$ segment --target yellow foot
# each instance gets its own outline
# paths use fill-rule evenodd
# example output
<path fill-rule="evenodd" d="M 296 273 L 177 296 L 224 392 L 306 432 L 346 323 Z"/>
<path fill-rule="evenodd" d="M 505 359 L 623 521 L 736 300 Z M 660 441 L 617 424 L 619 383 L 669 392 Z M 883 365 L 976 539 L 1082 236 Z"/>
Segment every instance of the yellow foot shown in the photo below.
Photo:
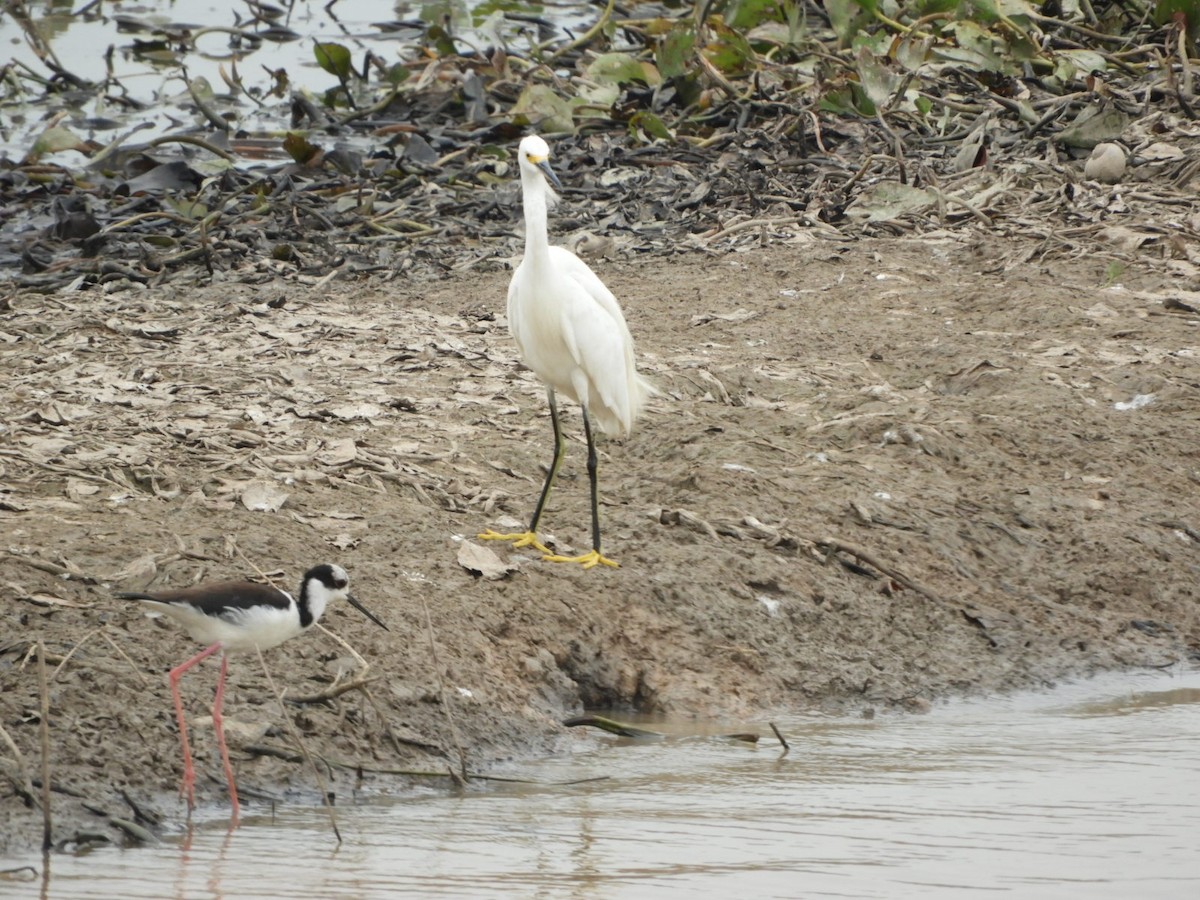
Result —
<path fill-rule="evenodd" d="M 490 529 L 486 532 L 477 534 L 478 539 L 487 540 L 500 540 L 512 542 L 513 548 L 518 549 L 530 546 L 545 555 L 549 555 L 553 552 L 538 540 L 536 533 L 528 531 L 519 533 L 498 533 Z"/>
<path fill-rule="evenodd" d="M 620 565 L 615 561 L 605 557 L 595 550 L 582 555 L 571 557 L 552 554 L 547 551 L 543 557 L 543 561 L 558 562 L 568 562 L 581 564 L 585 570 L 593 568 L 598 564 L 616 568 Z"/>

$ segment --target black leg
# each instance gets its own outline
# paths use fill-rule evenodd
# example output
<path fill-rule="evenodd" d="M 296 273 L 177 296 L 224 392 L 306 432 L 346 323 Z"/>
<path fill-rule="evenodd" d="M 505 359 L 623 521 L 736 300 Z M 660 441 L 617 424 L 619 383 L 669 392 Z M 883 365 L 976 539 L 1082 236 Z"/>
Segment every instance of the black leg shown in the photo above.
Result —
<path fill-rule="evenodd" d="M 552 388 L 547 388 L 548 398 L 554 435 L 555 448 L 552 462 L 529 527 L 529 533 L 536 534 L 539 522 L 552 487 L 560 467 L 565 451 L 565 443 L 562 433 L 558 415 L 555 392 Z"/>
<path fill-rule="evenodd" d="M 601 547 L 598 500 L 598 461 L 591 426 L 586 407 L 582 411 L 588 453 L 587 458 L 587 469 L 589 478 L 591 495 L 592 529 L 593 549 L 600 555 Z"/>

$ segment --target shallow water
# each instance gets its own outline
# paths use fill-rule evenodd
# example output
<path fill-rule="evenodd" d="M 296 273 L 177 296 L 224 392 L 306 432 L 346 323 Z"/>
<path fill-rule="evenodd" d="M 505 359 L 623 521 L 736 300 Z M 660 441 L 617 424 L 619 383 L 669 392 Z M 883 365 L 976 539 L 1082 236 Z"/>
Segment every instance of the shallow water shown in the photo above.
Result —
<path fill-rule="evenodd" d="M 442 897 L 762 897 L 1105 897 L 1174 898 L 1200 895 L 1200 672 L 1108 677 L 1047 692 L 944 705 L 924 716 L 882 716 L 872 719 L 805 716 L 777 722 L 793 746 L 786 756 L 768 736 L 754 746 L 677 731 L 679 736 L 647 744 L 603 736 L 582 739 L 580 752 L 504 772 L 548 783 L 608 775 L 606 780 L 568 786 L 491 785 L 459 796 L 432 787 L 339 810 L 345 845 L 335 848 L 323 810 L 289 808 L 272 819 L 253 815 L 232 835 L 215 819 L 186 839 L 138 850 L 106 850 L 51 858 L 48 882 L 2 886 L 11 895 L 62 897 L 389 897 L 398 893 Z"/>
<path fill-rule="evenodd" d="M 0 154 L 20 160 L 61 106 L 70 112 L 63 124 L 102 145 L 136 125 L 149 126 L 130 142 L 137 143 L 193 126 L 209 127 L 200 116 L 180 111 L 193 108 L 184 79 L 204 78 L 219 95 L 231 92 L 220 71 L 238 79 L 263 105 L 239 96 L 237 127 L 250 132 L 276 132 L 288 129 L 290 99 L 268 96 L 275 81 L 269 70 L 286 69 L 292 87 L 318 97 L 339 82 L 316 64 L 313 42 L 337 42 L 349 49 L 355 71 L 360 71 L 368 51 L 388 65 L 421 57 L 422 22 L 439 22 L 449 12 L 452 31 L 462 50 L 503 44 L 522 54 L 546 36 L 527 18 L 533 14 L 563 30 L 579 29 L 592 23 L 597 12 L 582 0 L 551 0 L 534 5 L 518 0 L 395 0 L 391 4 L 372 0 L 299 0 L 266 4 L 290 12 L 273 23 L 293 33 L 289 40 L 258 39 L 268 26 L 250 20 L 243 0 L 159 0 L 98 6 L 90 1 L 28 3 L 36 29 L 68 72 L 92 83 L 103 84 L 110 66 L 117 85 L 98 97 L 46 103 L 41 86 L 29 81 L 27 95 L 11 90 L 0 91 Z M 27 71 L 50 77 L 15 18 L 0 14 L 0 63 L 14 62 L 23 81 Z M 146 50 L 144 46 L 162 39 L 148 26 L 188 27 L 191 32 L 216 27 L 195 40 L 195 49 L 177 56 L 171 51 Z M 74 166 L 85 161 L 75 150 L 50 154 L 46 160 Z M 120 30 L 120 15 L 149 27 Z M 226 29 L 240 27 L 250 37 L 236 41 Z M 128 97 L 145 107 L 133 110 L 113 97 Z"/>

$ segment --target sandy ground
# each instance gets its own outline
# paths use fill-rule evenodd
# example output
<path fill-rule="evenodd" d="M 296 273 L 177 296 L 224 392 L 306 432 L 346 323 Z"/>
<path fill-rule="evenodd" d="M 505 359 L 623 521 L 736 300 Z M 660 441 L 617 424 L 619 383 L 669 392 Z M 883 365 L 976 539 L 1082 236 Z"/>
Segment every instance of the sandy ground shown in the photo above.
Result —
<path fill-rule="evenodd" d="M 266 654 L 275 679 L 290 697 L 341 693 L 287 709 L 311 753 L 326 759 L 333 792 L 406 790 L 404 770 L 486 769 L 505 759 L 565 751 L 587 737 L 559 723 L 586 706 L 692 716 L 761 728 L 771 715 L 814 708 L 917 711 L 949 694 L 1012 689 L 1109 668 L 1165 666 L 1198 657 L 1200 573 L 1200 315 L 1164 306 L 1180 283 L 1146 258 L 1107 285 L 1108 257 L 1039 262 L 1032 244 L 930 238 L 849 243 L 813 241 L 731 255 L 593 263 L 624 303 L 644 370 L 661 390 L 632 436 L 601 447 L 604 548 L 622 567 L 587 571 L 474 539 L 483 528 L 518 526 L 530 514 L 550 451 L 549 417 L 540 385 L 518 364 L 502 313 L 507 271 L 469 271 L 437 283 L 332 281 L 319 288 L 225 284 L 189 289 L 11 296 L 0 310 L 0 723 L 20 753 L 0 740 L 0 855 L 40 841 L 40 812 L 24 802 L 22 784 L 37 784 L 41 765 L 36 641 L 47 647 L 55 840 L 128 839 L 117 819 L 170 829 L 182 821 L 177 737 L 165 671 L 197 649 L 174 628 L 110 593 L 269 571 L 291 589 L 307 565 L 334 560 L 349 569 L 357 595 L 391 626 L 383 633 L 347 607 L 332 610 L 324 622 L 369 662 L 367 673 L 331 636 L 312 632 Z M 239 784 L 252 811 L 272 798 L 317 796 L 256 658 L 234 658 L 227 704 Z M 570 453 L 542 527 L 560 549 L 588 547 L 587 479 L 578 409 L 567 407 Z M 206 805 L 226 803 L 206 717 L 217 670 L 211 662 L 184 679 Z"/>

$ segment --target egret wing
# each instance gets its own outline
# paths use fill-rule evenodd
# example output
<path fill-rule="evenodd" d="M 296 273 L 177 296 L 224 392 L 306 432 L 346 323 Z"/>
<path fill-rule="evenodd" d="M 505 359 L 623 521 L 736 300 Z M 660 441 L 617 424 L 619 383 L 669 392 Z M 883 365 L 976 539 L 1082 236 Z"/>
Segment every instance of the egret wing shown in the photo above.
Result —
<path fill-rule="evenodd" d="M 625 336 L 629 334 L 622 311 L 616 298 L 603 282 L 589 266 L 575 254 L 565 248 L 555 246 L 550 248 L 551 257 L 554 263 L 563 273 L 568 275 L 583 288 L 590 297 L 597 303 L 615 320 L 619 323 Z"/>
<path fill-rule="evenodd" d="M 580 401 L 586 403 L 605 432 L 627 431 L 633 422 L 633 381 L 637 379 L 632 350 L 632 339 L 615 297 L 585 263 L 565 250 L 556 258 L 573 289 L 564 292 L 562 308 L 562 329 L 570 352 L 578 367 L 572 379 Z"/>

